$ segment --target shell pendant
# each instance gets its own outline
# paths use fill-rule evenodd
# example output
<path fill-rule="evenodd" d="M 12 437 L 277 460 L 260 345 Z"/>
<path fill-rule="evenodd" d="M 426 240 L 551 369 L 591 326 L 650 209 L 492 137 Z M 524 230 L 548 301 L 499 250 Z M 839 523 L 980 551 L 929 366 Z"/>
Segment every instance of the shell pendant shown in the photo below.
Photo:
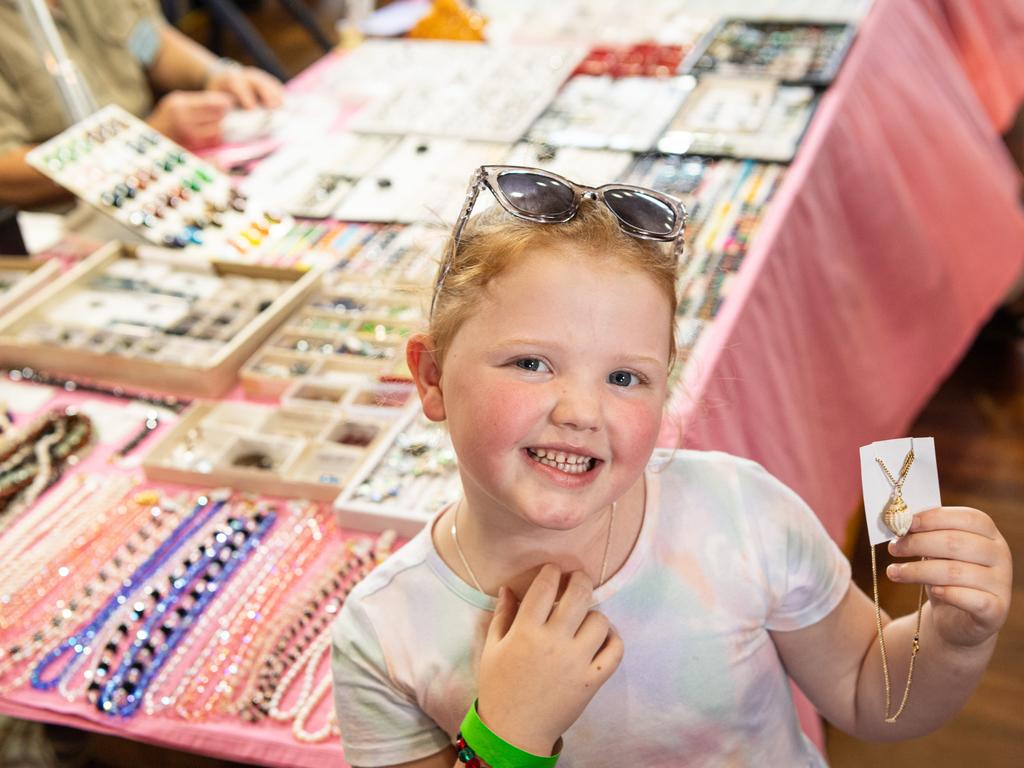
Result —
<path fill-rule="evenodd" d="M 886 526 L 897 536 L 901 537 L 909 531 L 913 517 L 913 513 L 909 512 L 906 504 L 899 493 L 892 496 L 885 508 L 883 515 L 883 520 Z"/>

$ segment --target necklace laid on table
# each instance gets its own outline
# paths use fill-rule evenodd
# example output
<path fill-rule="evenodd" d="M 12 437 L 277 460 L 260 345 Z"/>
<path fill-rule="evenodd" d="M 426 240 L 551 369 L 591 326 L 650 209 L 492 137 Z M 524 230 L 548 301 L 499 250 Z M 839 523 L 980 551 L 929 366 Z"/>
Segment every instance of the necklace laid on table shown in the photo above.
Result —
<path fill-rule="evenodd" d="M 924 590 L 924 585 L 920 585 L 915 632 L 913 637 L 906 686 L 900 703 L 895 713 L 890 716 L 891 698 L 890 678 L 880 610 L 875 545 L 871 549 L 872 580 L 876 628 L 878 634 L 885 692 L 885 705 L 884 718 L 886 723 L 895 723 L 907 704 L 911 687 L 915 661 L 920 648 L 920 636 Z M 903 536 L 909 531 L 912 517 L 902 496 L 903 486 L 915 458 L 912 439 L 911 447 L 904 459 L 898 475 L 894 477 L 882 459 L 877 456 L 875 459 L 893 490 L 882 514 L 884 524 L 898 536 Z"/>
<path fill-rule="evenodd" d="M 457 528 L 458 514 L 462 504 L 461 499 L 456 507 L 450 532 L 458 555 L 463 566 L 470 577 L 475 588 L 480 592 L 486 594 L 463 552 L 458 539 Z M 608 560 L 617 502 L 613 502 L 611 506 L 607 535 L 605 543 L 600 574 L 596 587 L 605 583 L 607 574 Z"/>

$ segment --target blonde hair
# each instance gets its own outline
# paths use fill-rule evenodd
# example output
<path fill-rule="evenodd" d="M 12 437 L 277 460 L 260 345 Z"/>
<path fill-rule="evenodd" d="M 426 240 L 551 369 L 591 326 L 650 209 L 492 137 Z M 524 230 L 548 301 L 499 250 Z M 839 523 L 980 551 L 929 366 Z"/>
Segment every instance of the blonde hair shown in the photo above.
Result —
<path fill-rule="evenodd" d="M 556 224 L 528 221 L 512 216 L 497 205 L 471 218 L 464 227 L 457 250 L 454 254 L 451 236 L 445 246 L 444 256 L 451 261 L 435 300 L 428 328 L 437 361 L 442 361 L 458 330 L 470 315 L 487 285 L 530 249 L 545 248 L 563 248 L 591 258 L 618 259 L 625 267 L 634 269 L 650 277 L 664 294 L 671 308 L 669 368 L 673 365 L 676 353 L 675 329 L 677 264 L 671 244 L 632 237 L 621 229 L 615 216 L 604 204 L 584 198 L 576 216 L 568 222 Z M 438 280 L 446 266 L 443 260 L 438 273 Z"/>

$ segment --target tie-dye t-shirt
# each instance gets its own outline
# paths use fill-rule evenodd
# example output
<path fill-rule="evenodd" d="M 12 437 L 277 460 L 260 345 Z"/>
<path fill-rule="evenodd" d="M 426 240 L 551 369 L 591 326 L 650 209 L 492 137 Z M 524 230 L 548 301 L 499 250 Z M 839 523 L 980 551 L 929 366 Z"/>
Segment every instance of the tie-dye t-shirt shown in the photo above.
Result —
<path fill-rule="evenodd" d="M 803 501 L 758 465 L 720 452 L 657 451 L 646 473 L 645 517 L 636 545 L 623 567 L 594 593 L 595 609 L 605 613 L 624 639 L 624 661 L 565 735 L 559 768 L 643 766 L 820 766 L 825 762 L 800 731 L 786 676 L 768 630 L 795 630 L 818 622 L 837 606 L 850 586 L 850 565 Z M 354 767 L 393 765 L 435 754 L 449 744 L 477 693 L 476 670 L 495 601 L 462 581 L 439 557 L 427 527 L 354 589 L 333 628 L 334 695 L 346 758 Z"/>

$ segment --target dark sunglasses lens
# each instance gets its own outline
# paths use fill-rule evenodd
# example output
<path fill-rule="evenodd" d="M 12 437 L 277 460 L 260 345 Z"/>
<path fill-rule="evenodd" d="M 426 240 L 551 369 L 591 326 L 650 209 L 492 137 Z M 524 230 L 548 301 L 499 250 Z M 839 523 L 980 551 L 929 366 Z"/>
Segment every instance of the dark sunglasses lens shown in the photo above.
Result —
<path fill-rule="evenodd" d="M 640 191 L 625 189 L 613 189 L 605 192 L 604 199 L 607 205 L 620 220 L 631 227 L 653 236 L 667 236 L 672 232 L 676 222 L 676 214 L 673 208 L 664 202 Z"/>
<path fill-rule="evenodd" d="M 508 202 L 519 211 L 527 215 L 538 216 L 560 216 L 569 214 L 574 208 L 575 196 L 572 189 L 559 181 L 539 174 L 520 172 L 505 172 L 498 176 L 497 183 Z"/>

